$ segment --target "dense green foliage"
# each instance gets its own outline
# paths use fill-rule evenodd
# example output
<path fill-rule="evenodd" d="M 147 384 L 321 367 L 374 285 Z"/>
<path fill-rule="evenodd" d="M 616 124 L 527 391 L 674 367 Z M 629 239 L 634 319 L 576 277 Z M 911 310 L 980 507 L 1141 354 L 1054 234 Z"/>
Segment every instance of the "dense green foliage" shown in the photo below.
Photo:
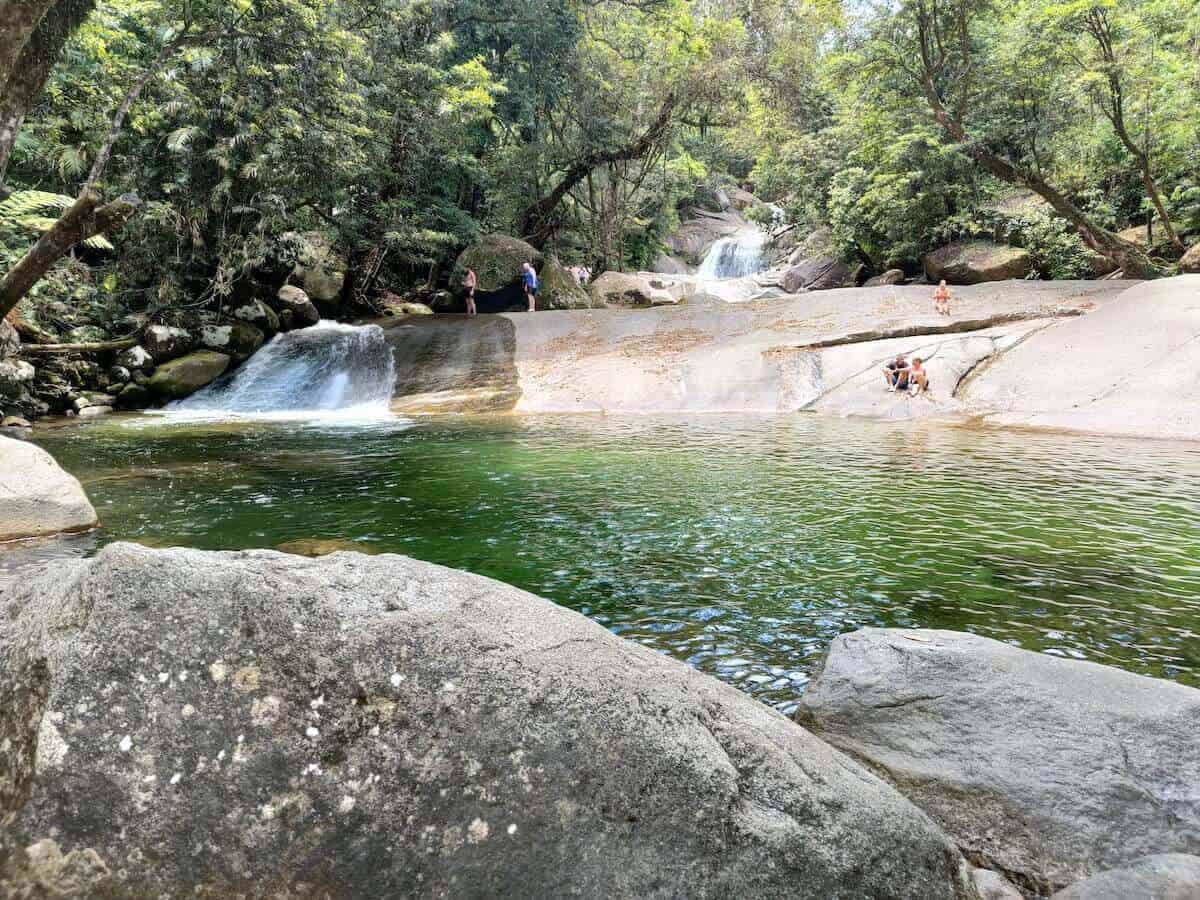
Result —
<path fill-rule="evenodd" d="M 34 291 L 142 311 L 218 303 L 233 293 L 247 263 L 277 253 L 285 233 L 322 230 L 350 261 L 347 291 L 401 290 L 445 280 L 455 254 L 480 231 L 515 232 L 530 221 L 546 223 L 549 248 L 566 261 L 605 267 L 647 266 L 690 207 L 712 205 L 717 188 L 745 183 L 804 230 L 827 224 L 839 251 L 876 269 L 899 265 L 914 271 L 927 250 L 955 237 L 988 234 L 1029 247 L 1045 277 L 1093 274 L 1100 265 L 1068 222 L 1017 197 L 935 122 L 908 52 L 920 3 L 869 4 L 814 0 L 104 0 L 69 40 L 18 137 L 5 179 L 8 190 L 76 196 L 128 88 L 164 54 L 125 120 L 97 186 L 107 198 L 135 192 L 143 206 L 130 224 L 59 265 Z M 1191 0 L 956 0 L 971 24 L 955 64 L 937 78 L 962 80 L 966 126 L 972 140 L 1039 174 L 1106 229 L 1145 223 L 1155 208 L 1147 173 L 1177 231 L 1188 236 L 1200 230 L 1200 7 Z M 0 268 L 12 266 L 53 219 L 53 211 L 0 208 Z M 544 218 L 528 214 L 558 188 L 563 197 Z M 1155 249 L 1168 264 L 1179 250 L 1164 244 Z M 936 88 L 951 97 L 957 81 Z"/>

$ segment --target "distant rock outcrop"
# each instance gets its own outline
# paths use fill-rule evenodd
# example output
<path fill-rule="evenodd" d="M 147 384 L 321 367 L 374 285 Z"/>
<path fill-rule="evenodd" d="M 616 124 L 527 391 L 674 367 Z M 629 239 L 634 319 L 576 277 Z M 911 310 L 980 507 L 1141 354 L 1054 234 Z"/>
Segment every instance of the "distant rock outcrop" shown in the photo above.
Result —
<path fill-rule="evenodd" d="M 974 240 L 950 244 L 928 254 L 924 261 L 926 275 L 934 282 L 944 279 L 950 284 L 965 285 L 994 281 L 1025 278 L 1032 270 L 1032 258 L 1026 250 L 982 240 Z"/>

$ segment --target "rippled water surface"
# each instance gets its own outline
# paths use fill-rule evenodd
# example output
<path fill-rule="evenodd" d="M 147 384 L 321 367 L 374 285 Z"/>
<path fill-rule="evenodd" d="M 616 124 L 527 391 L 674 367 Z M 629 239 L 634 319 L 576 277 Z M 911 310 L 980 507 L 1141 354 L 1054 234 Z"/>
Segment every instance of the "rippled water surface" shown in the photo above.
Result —
<path fill-rule="evenodd" d="M 39 440 L 84 481 L 104 522 L 100 534 L 62 543 L 55 552 L 92 552 L 99 543 L 121 539 L 219 549 L 264 547 L 309 537 L 346 539 L 502 579 L 585 613 L 617 633 L 669 653 L 786 710 L 793 704 L 831 637 L 867 624 L 965 629 L 1058 655 L 1091 659 L 1200 686 L 1200 451 L 1188 445 L 924 426 L 902 427 L 798 418 L 710 418 L 567 418 L 455 420 L 338 429 L 292 423 L 134 427 L 117 420 L 43 433 Z"/>

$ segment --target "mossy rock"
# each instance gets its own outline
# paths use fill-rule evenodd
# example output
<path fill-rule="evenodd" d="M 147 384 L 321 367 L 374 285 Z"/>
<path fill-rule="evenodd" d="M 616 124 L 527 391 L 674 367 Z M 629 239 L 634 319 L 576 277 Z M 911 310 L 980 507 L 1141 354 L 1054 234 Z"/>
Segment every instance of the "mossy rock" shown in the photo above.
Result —
<path fill-rule="evenodd" d="M 254 325 L 237 319 L 218 324 L 204 326 L 201 330 L 201 342 L 205 349 L 227 354 L 239 362 L 243 362 L 261 347 L 265 339 L 263 331 Z"/>
<path fill-rule="evenodd" d="M 950 284 L 965 285 L 1028 277 L 1032 269 L 1032 258 L 1028 251 L 983 240 L 975 240 L 953 243 L 932 252 L 925 257 L 925 270 L 930 280 L 935 282 L 944 279 Z"/>
<path fill-rule="evenodd" d="M 550 256 L 546 260 L 540 272 L 541 288 L 537 298 L 537 308 L 542 309 L 578 309 L 591 308 L 591 299 L 589 293 L 566 268 L 562 266 L 556 257 Z"/>
<path fill-rule="evenodd" d="M 523 240 L 500 234 L 490 234 L 482 236 L 459 255 L 451 278 L 456 293 L 461 291 L 462 280 L 468 268 L 473 269 L 477 277 L 477 294 L 493 293 L 520 286 L 522 278 L 522 264 L 529 261 L 540 271 L 544 258 L 542 253 Z"/>
<path fill-rule="evenodd" d="M 149 381 L 149 388 L 158 397 L 166 399 L 178 399 L 189 395 L 210 383 L 226 371 L 232 360 L 228 354 L 205 350 L 201 350 L 162 364 L 157 369 Z"/>

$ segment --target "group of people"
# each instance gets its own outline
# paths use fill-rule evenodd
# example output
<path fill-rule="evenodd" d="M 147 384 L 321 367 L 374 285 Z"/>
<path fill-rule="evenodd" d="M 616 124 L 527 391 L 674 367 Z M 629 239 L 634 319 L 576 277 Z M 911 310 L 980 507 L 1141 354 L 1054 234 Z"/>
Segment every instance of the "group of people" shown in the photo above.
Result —
<path fill-rule="evenodd" d="M 912 394 L 924 393 L 929 390 L 929 380 L 928 373 L 923 364 L 922 358 L 915 356 L 910 366 L 904 354 L 898 354 L 895 360 L 887 364 L 883 370 L 888 390 L 895 392 L 908 392 Z"/>
<path fill-rule="evenodd" d="M 575 279 L 578 284 L 583 285 L 587 284 L 593 275 L 591 269 L 583 266 L 575 265 L 567 268 L 567 270 Z"/>
<path fill-rule="evenodd" d="M 904 354 L 898 354 L 895 360 L 886 364 L 883 369 L 887 389 L 892 392 L 906 392 L 913 395 L 926 393 L 929 389 L 930 379 L 921 357 L 914 357 L 910 366 Z M 933 295 L 935 311 L 937 315 L 949 316 L 951 294 L 946 281 L 941 279 Z"/>
<path fill-rule="evenodd" d="M 521 279 L 524 293 L 528 306 L 528 313 L 536 312 L 536 297 L 540 289 L 540 280 L 534 267 L 529 261 L 522 264 Z M 463 278 L 463 286 L 465 294 L 467 317 L 473 317 L 477 315 L 475 296 L 478 283 L 478 279 L 474 270 L 468 267 Z"/>

